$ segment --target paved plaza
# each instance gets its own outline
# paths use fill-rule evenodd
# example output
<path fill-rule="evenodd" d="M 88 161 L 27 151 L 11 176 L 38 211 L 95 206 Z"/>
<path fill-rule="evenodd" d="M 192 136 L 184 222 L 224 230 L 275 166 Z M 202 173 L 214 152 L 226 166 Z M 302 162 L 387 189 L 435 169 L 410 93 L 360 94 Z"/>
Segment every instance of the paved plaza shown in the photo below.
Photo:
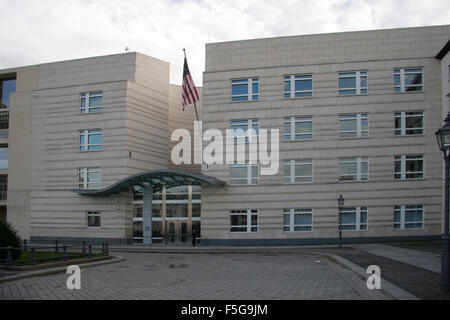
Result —
<path fill-rule="evenodd" d="M 114 255 L 125 257 L 125 261 L 81 270 L 81 290 L 69 290 L 66 286 L 68 275 L 64 273 L 35 277 L 0 283 L 0 299 L 119 299 L 134 299 L 207 300 L 286 299 L 387 299 L 391 298 L 380 291 L 367 289 L 365 279 L 346 268 L 322 256 L 296 253 L 247 253 L 213 254 L 129 253 L 121 252 Z"/>

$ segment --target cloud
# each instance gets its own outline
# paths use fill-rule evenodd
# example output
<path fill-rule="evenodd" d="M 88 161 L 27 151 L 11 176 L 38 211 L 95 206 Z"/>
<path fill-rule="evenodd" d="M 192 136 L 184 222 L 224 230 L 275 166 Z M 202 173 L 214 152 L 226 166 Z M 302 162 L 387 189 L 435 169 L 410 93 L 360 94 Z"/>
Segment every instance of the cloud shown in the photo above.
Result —
<path fill-rule="evenodd" d="M 183 48 L 187 50 L 189 64 L 196 84 L 200 87 L 204 68 L 204 43 L 267 37 L 400 27 L 446 24 L 450 22 L 450 8 L 446 0 L 427 2 L 421 0 L 395 1 L 372 0 L 358 1 L 339 0 L 331 1 L 305 0 L 301 1 L 289 0 L 196 0 L 136 0 L 130 1 L 114 0 L 1 0 L 3 9 L 0 13 L 3 29 L 0 35 L 0 68 L 4 68 L 124 52 L 125 47 L 170 62 L 171 66 L 171 82 L 181 84 Z"/>

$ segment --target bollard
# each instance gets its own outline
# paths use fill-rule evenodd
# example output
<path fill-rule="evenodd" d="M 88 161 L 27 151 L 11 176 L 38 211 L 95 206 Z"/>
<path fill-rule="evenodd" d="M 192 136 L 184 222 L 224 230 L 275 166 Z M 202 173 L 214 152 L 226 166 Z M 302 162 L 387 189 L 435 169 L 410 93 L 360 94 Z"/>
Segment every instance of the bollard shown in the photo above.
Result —
<path fill-rule="evenodd" d="M 92 244 L 89 244 L 88 247 L 88 258 L 92 258 Z"/>
<path fill-rule="evenodd" d="M 30 264 L 35 265 L 36 265 L 35 254 L 35 248 L 31 248 L 31 259 Z"/>
<path fill-rule="evenodd" d="M 7 249 L 6 265 L 7 266 L 11 266 L 12 264 L 12 254 L 11 250 L 12 252 L 11 246 L 8 246 Z"/>
<path fill-rule="evenodd" d="M 105 254 L 105 244 L 106 243 L 102 242 L 102 253 Z"/>
<path fill-rule="evenodd" d="M 55 253 L 58 253 L 59 251 L 58 245 L 58 241 L 56 239 L 55 242 Z"/>
<path fill-rule="evenodd" d="M 63 247 L 63 261 L 67 261 L 68 260 L 67 253 L 67 249 L 65 244 Z"/>
<path fill-rule="evenodd" d="M 27 241 L 28 240 L 24 239 L 24 249 L 25 253 L 27 250 Z"/>
<path fill-rule="evenodd" d="M 82 253 L 85 254 L 86 252 L 86 243 L 87 242 L 83 241 L 82 249 Z"/>
<path fill-rule="evenodd" d="M 109 252 L 108 243 L 106 243 L 105 246 L 105 255 L 109 256 Z"/>

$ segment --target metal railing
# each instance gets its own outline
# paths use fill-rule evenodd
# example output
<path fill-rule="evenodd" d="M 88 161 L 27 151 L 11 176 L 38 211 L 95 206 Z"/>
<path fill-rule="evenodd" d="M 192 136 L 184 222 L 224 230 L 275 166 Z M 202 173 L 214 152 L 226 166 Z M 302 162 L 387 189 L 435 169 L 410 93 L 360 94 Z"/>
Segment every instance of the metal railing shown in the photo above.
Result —
<path fill-rule="evenodd" d="M 95 243 L 95 244 L 83 242 L 78 244 L 73 244 L 61 243 L 58 241 L 54 241 L 54 246 L 40 246 L 30 245 L 29 241 L 23 239 L 21 248 L 14 248 L 10 246 L 6 247 L 0 247 L 0 251 L 6 252 L 6 259 L 0 259 L 0 263 L 8 267 L 15 265 L 35 265 L 41 262 L 46 262 L 69 261 L 69 259 L 80 258 L 85 258 L 92 259 L 95 255 L 100 253 L 103 256 L 110 256 L 108 243 Z M 13 259 L 13 251 L 30 252 L 30 259 Z M 36 257 L 38 252 L 54 253 L 58 256 L 41 258 Z M 101 245 L 101 251 L 99 250 Z"/>

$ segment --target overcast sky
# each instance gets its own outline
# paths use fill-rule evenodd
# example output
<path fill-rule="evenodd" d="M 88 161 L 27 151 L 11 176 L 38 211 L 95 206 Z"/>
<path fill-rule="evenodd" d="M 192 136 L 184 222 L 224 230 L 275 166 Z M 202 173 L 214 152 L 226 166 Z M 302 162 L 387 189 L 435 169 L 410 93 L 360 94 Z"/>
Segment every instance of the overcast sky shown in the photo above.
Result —
<path fill-rule="evenodd" d="M 171 64 L 171 83 L 181 84 L 184 47 L 187 51 L 189 65 L 196 84 L 200 87 L 204 68 L 204 51 L 205 43 L 255 38 L 388 28 L 450 24 L 450 5 L 448 0 L 340 0 L 334 1 L 310 0 L 126 0 L 0 0 L 0 69 L 49 62 L 125 52 L 125 47 L 166 61 Z"/>

